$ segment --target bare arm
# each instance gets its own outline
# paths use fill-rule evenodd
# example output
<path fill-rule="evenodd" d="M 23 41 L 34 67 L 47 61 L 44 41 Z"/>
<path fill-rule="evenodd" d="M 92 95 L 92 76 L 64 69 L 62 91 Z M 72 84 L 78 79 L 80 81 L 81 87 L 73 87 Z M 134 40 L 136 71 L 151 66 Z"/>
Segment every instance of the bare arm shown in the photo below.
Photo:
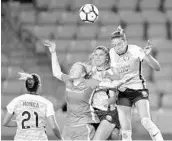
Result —
<path fill-rule="evenodd" d="M 149 54 L 150 55 L 146 55 L 144 58 L 144 61 L 155 70 L 158 71 L 160 71 L 161 68 L 159 62 L 153 57 Z"/>
<path fill-rule="evenodd" d="M 47 118 L 50 125 L 53 131 L 53 132 L 58 139 L 59 140 L 61 140 L 62 139 L 59 128 L 54 115 L 52 115 Z"/>
<path fill-rule="evenodd" d="M 160 71 L 160 65 L 158 61 L 150 55 L 150 53 L 152 49 L 152 44 L 150 42 L 149 40 L 145 48 L 143 49 L 145 53 L 145 55 L 143 59 L 145 62 L 155 70 L 158 71 Z"/>
<path fill-rule="evenodd" d="M 56 52 L 56 44 L 53 42 L 51 42 L 47 40 L 44 45 L 48 47 L 51 54 L 51 60 L 52 68 L 53 76 L 62 81 L 66 82 L 69 78 L 70 77 L 66 74 L 62 73 L 60 65 L 58 59 Z"/>
<path fill-rule="evenodd" d="M 15 121 L 11 120 L 13 116 L 13 114 L 12 114 L 7 111 L 7 112 L 4 118 L 3 122 L 3 126 L 10 127 L 17 127 L 17 123 Z"/>

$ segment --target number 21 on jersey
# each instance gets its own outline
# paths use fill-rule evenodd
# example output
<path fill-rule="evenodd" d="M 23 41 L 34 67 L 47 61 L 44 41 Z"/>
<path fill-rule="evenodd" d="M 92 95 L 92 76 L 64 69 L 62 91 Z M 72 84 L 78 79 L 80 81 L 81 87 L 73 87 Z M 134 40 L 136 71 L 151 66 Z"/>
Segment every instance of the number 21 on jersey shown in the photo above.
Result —
<path fill-rule="evenodd" d="M 31 119 L 31 116 L 34 116 L 35 119 L 35 126 L 36 126 L 36 128 L 38 128 L 38 113 L 34 111 L 33 111 L 33 114 L 28 111 L 25 111 L 22 114 L 23 117 L 26 117 L 26 118 L 23 119 L 21 123 L 22 124 L 22 129 L 27 129 L 30 128 L 30 126 L 25 126 L 25 122 L 29 121 Z M 26 116 L 27 116 L 27 117 Z"/>

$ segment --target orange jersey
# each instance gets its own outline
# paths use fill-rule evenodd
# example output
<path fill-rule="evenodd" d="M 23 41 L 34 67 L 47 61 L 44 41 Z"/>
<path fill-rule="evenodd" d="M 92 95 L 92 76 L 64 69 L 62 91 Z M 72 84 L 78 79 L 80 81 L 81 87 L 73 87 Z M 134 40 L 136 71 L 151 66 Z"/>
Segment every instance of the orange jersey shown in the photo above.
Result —
<path fill-rule="evenodd" d="M 90 98 L 92 94 L 93 90 L 92 88 L 85 86 L 84 81 L 77 86 L 70 87 L 69 88 L 67 84 L 66 92 L 67 110 L 66 124 L 72 126 L 84 124 L 89 123 L 95 123 L 99 122 L 99 121 L 90 105 Z"/>

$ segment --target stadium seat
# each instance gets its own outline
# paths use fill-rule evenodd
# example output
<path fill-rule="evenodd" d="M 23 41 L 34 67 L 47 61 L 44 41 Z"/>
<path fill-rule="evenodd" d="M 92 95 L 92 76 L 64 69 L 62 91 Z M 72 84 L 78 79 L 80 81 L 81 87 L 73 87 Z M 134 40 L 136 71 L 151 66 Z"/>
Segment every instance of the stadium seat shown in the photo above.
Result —
<path fill-rule="evenodd" d="M 144 11 L 141 13 L 144 19 L 144 20 L 149 21 L 147 22 L 153 24 L 153 23 L 157 24 L 158 23 L 162 23 L 162 24 L 166 23 L 167 17 L 164 13 L 157 11 L 149 10 L 145 10 L 147 11 Z"/>
<path fill-rule="evenodd" d="M 41 25 L 39 26 L 35 26 L 34 29 L 34 34 L 39 38 L 46 38 L 46 39 L 50 37 L 50 35 L 54 33 L 55 27 L 56 26 L 46 25 Z"/>
<path fill-rule="evenodd" d="M 161 71 L 156 72 L 158 71 L 156 71 L 154 72 L 154 76 L 155 80 L 172 80 L 172 66 L 162 65 L 161 66 Z"/>
<path fill-rule="evenodd" d="M 126 29 L 125 30 L 125 31 L 127 38 L 134 38 L 137 39 L 135 38 L 139 39 L 143 39 L 144 29 L 143 30 L 143 25 L 137 24 L 131 24 L 129 25 L 128 25 Z"/>
<path fill-rule="evenodd" d="M 49 0 L 49 6 L 48 4 L 49 9 L 65 9 L 67 6 L 69 2 L 68 0 Z"/>
<path fill-rule="evenodd" d="M 172 25 L 172 9 L 168 9 L 170 10 L 167 10 L 166 14 L 167 12 L 168 21 L 169 19 Z M 172 28 L 171 27 L 171 29 L 172 29 Z M 171 33 L 172 33 L 172 32 L 171 31 Z"/>
<path fill-rule="evenodd" d="M 79 52 L 83 53 L 86 53 L 87 54 L 93 51 L 92 48 L 92 41 L 90 40 L 76 40 L 72 45 L 70 50 L 74 53 L 81 53 Z"/>
<path fill-rule="evenodd" d="M 79 26 L 76 32 L 77 32 L 77 38 L 80 39 L 92 39 L 96 38 L 98 29 L 99 28 L 95 25 L 87 25 L 89 26 L 85 25 L 81 25 L 83 26 Z"/>
<path fill-rule="evenodd" d="M 117 0 L 93 0 L 92 2 L 94 5 L 100 9 L 109 9 L 114 5 L 116 4 Z"/>
<path fill-rule="evenodd" d="M 100 13 L 98 21 L 99 22 L 104 25 L 113 24 L 119 25 L 120 23 L 120 16 L 117 14 L 113 12 L 105 10 L 101 10 Z"/>
<path fill-rule="evenodd" d="M 111 40 L 96 40 L 92 42 L 92 47 L 93 51 L 97 46 L 105 46 L 109 48 L 110 48 L 110 42 L 109 41 Z"/>
<path fill-rule="evenodd" d="M 1 102 L 1 108 L 6 109 L 6 107 L 15 97 L 20 95 L 21 94 L 15 95 L 8 95 L 2 94 L 1 96 L 1 100 L 2 104 Z"/>
<path fill-rule="evenodd" d="M 74 10 L 78 11 L 83 5 L 91 3 L 91 0 L 72 0 L 71 6 L 72 10 Z"/>
<path fill-rule="evenodd" d="M 8 79 L 12 79 L 17 80 L 19 77 L 18 72 L 21 72 L 22 70 L 23 69 L 18 66 L 9 66 L 8 71 Z"/>
<path fill-rule="evenodd" d="M 9 58 L 11 66 L 12 65 L 22 65 L 24 60 L 23 61 L 23 56 L 22 58 L 20 57 L 13 57 Z"/>
<path fill-rule="evenodd" d="M 42 41 L 40 40 L 39 39 L 36 43 L 36 47 L 35 52 L 39 54 L 40 53 L 41 55 L 41 53 L 45 54 L 46 52 L 46 48 L 44 46 Z"/>
<path fill-rule="evenodd" d="M 172 54 L 172 49 L 171 44 L 172 46 L 172 41 L 171 40 L 161 39 L 163 38 L 159 39 L 155 38 L 156 39 L 151 39 L 151 42 L 154 48 L 156 48 L 157 52 L 158 51 L 160 52 L 158 54 L 162 52 L 171 52 Z"/>
<path fill-rule="evenodd" d="M 157 59 L 160 63 L 161 65 L 161 63 L 165 65 L 165 64 L 172 65 L 171 52 L 162 52 L 158 54 Z"/>
<path fill-rule="evenodd" d="M 172 9 L 172 1 L 170 0 L 165 0 L 165 9 L 168 9 L 166 10 L 171 9 Z"/>
<path fill-rule="evenodd" d="M 24 90 L 24 85 L 23 81 L 17 80 L 10 80 L 6 82 L 5 82 L 2 88 L 2 93 L 7 94 L 14 95 L 18 94 L 17 95 L 21 94 Z"/>
<path fill-rule="evenodd" d="M 158 116 L 157 121 L 156 120 L 157 125 L 159 128 L 163 133 L 169 135 L 167 134 L 171 135 L 172 127 L 172 126 L 170 126 L 171 121 L 172 117 L 172 110 L 170 109 L 165 109 L 167 108 L 163 109 L 162 110 Z M 170 136 L 169 137 L 170 139 Z"/>
<path fill-rule="evenodd" d="M 150 26 L 149 24 L 148 34 L 148 38 L 160 38 L 165 39 L 167 35 L 166 28 L 164 24 L 151 24 Z"/>
<path fill-rule="evenodd" d="M 35 16 L 35 11 L 22 11 L 19 16 L 20 20 L 22 23 L 26 23 L 27 25 L 27 23 L 31 24 L 35 23 L 35 20 L 36 16 L 35 18 L 36 14 Z"/>
<path fill-rule="evenodd" d="M 63 53 L 61 52 L 65 53 L 67 50 L 68 52 L 68 50 L 71 46 L 71 40 L 55 40 L 55 41 L 57 48 L 58 49 L 56 49 L 58 53 Z"/>
<path fill-rule="evenodd" d="M 64 11 L 59 10 L 61 11 L 57 10 L 59 11 L 45 12 L 40 12 L 38 15 L 38 20 L 37 18 L 38 24 L 55 24 L 60 21 L 61 21 L 62 16 L 62 13 L 64 13 Z"/>
<path fill-rule="evenodd" d="M 29 31 L 32 33 L 34 33 L 34 31 L 35 25 L 31 24 L 24 24 L 23 26 L 22 24 L 22 29 Z"/>
<path fill-rule="evenodd" d="M 153 10 L 153 9 L 156 10 L 157 10 L 160 4 L 160 0 L 141 0 L 141 4 L 140 2 L 141 6 L 141 9 L 146 10 L 150 9 Z"/>
<path fill-rule="evenodd" d="M 48 7 L 49 1 L 50 0 L 36 0 L 36 4 L 38 8 L 41 8 Z"/>
<path fill-rule="evenodd" d="M 101 39 L 106 39 L 106 40 L 110 39 L 110 37 L 112 33 L 113 32 L 117 29 L 118 25 L 109 25 L 105 26 L 102 26 L 99 33 L 98 34 L 98 38 Z"/>
<path fill-rule="evenodd" d="M 79 19 L 79 15 L 78 11 L 76 12 L 66 12 L 62 14 L 62 19 L 61 24 L 76 24 L 77 23 Z"/>
<path fill-rule="evenodd" d="M 128 24 L 142 24 L 143 23 L 143 19 L 142 15 L 138 12 L 136 12 L 129 10 L 131 11 L 128 10 L 126 11 L 120 11 L 119 15 L 120 15 L 122 21 L 123 21 Z"/>
<path fill-rule="evenodd" d="M 172 80 L 156 80 L 156 84 L 158 89 L 160 90 L 158 91 L 164 92 L 166 94 L 170 94 L 172 90 Z"/>
<path fill-rule="evenodd" d="M 65 25 L 61 26 L 57 27 L 59 28 L 55 28 L 57 29 L 56 32 L 57 33 L 54 33 L 57 39 L 72 39 L 76 34 L 76 29 L 77 29 L 76 25 Z"/>
<path fill-rule="evenodd" d="M 8 75 L 8 66 L 4 65 L 2 65 L 1 68 L 1 80 L 2 82 L 7 79 Z"/>
<path fill-rule="evenodd" d="M 171 99 L 172 101 L 172 95 L 170 94 L 165 94 L 163 98 L 163 106 L 164 108 L 168 108 L 172 109 L 172 104 Z"/>
<path fill-rule="evenodd" d="M 137 39 L 130 39 L 129 37 L 128 42 L 129 44 L 133 44 L 139 46 L 140 47 L 144 47 L 145 46 L 147 41 L 139 39 L 135 38 Z M 126 36 L 127 36 L 127 35 L 126 34 Z"/>
<path fill-rule="evenodd" d="M 121 10 L 134 10 L 136 6 L 137 0 L 128 0 L 130 1 L 122 0 L 117 1 L 120 2 L 118 4 L 118 8 Z"/>
<path fill-rule="evenodd" d="M 150 106 L 152 109 L 156 109 L 158 105 L 158 98 L 157 94 L 153 94 L 151 92 L 149 96 Z"/>
<path fill-rule="evenodd" d="M 7 65 L 9 62 L 9 60 L 7 55 L 3 53 L 1 53 L 1 65 L 4 65 L 2 64 Z"/>
<path fill-rule="evenodd" d="M 74 64 L 74 63 L 79 61 L 80 62 L 87 62 L 88 60 L 88 54 L 87 54 L 83 52 L 81 53 L 82 52 L 78 53 L 69 53 L 67 56 L 68 60 L 67 58 L 69 64 Z"/>

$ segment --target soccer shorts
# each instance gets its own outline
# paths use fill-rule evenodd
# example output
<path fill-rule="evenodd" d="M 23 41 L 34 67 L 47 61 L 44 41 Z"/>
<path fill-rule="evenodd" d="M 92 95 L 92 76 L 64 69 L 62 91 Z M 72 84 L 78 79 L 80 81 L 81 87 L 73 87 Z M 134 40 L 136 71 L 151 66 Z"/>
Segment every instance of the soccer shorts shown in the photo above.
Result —
<path fill-rule="evenodd" d="M 94 137 L 95 131 L 95 129 L 93 125 L 89 124 L 83 124 L 85 125 L 71 126 L 64 126 L 63 133 L 62 131 L 62 136 L 64 139 L 65 140 L 90 140 Z"/>
<path fill-rule="evenodd" d="M 95 112 L 99 118 L 101 120 L 99 121 L 105 120 L 109 121 L 111 123 L 117 125 L 115 127 L 119 129 L 120 129 L 120 125 L 118 113 L 117 108 L 113 109 L 115 110 L 109 111 L 111 110 L 105 111 L 101 110 L 96 108 L 94 108 Z"/>
<path fill-rule="evenodd" d="M 128 106 L 128 107 L 132 107 L 132 105 L 136 103 L 138 101 L 143 99 L 147 99 L 148 101 L 149 97 L 149 93 L 148 89 L 143 89 L 135 90 L 131 89 L 127 89 L 123 92 L 119 91 L 117 102 L 117 105 Z"/>
<path fill-rule="evenodd" d="M 48 138 L 46 132 L 45 134 L 45 130 L 33 129 L 17 129 L 16 134 L 14 138 L 14 141 L 36 141 L 34 140 L 41 141 L 48 141 Z"/>

